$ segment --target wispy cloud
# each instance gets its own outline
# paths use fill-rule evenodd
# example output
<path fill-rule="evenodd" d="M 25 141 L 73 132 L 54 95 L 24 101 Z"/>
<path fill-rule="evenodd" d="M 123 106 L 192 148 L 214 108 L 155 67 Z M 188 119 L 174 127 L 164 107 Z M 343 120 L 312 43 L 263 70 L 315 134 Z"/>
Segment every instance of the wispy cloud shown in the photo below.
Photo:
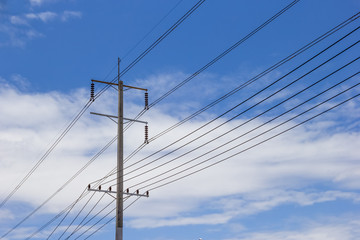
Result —
<path fill-rule="evenodd" d="M 29 13 L 24 16 L 28 19 L 35 20 L 33 19 L 40 20 L 46 23 L 57 18 L 58 16 L 58 14 L 53 12 L 47 11 L 46 12 L 34 13 Z"/>
<path fill-rule="evenodd" d="M 337 191 L 315 192 L 312 193 L 296 191 L 273 190 L 266 192 L 262 191 L 258 193 L 250 193 L 228 197 L 226 197 L 218 201 L 210 202 L 205 201 L 199 205 L 208 206 L 208 211 L 215 211 L 219 213 L 201 215 L 201 214 L 191 217 L 187 216 L 182 217 L 176 216 L 182 213 L 180 212 L 174 214 L 174 217 L 158 217 L 156 213 L 150 217 L 139 217 L 130 221 L 130 226 L 134 228 L 153 228 L 171 226 L 204 225 L 229 224 L 232 219 L 252 215 L 271 210 L 279 206 L 281 206 L 293 204 L 299 206 L 307 206 L 340 200 L 348 200 L 356 202 L 360 202 L 360 194 L 353 192 L 343 192 Z M 199 208 L 198 204 L 195 204 L 193 211 Z M 188 216 L 191 209 L 187 209 L 186 214 Z"/>
<path fill-rule="evenodd" d="M 244 233 L 232 238 L 227 238 L 223 240 L 261 240 L 265 239 L 270 240 L 301 240 L 305 239 L 310 240 L 336 240 L 340 239 L 345 240 L 354 240 L 359 239 L 360 233 L 360 221 L 357 217 L 353 218 L 345 217 L 338 217 L 337 219 L 333 219 L 319 222 L 315 223 L 310 220 L 308 220 L 299 224 L 295 228 L 295 230 L 285 230 L 271 231 Z"/>
<path fill-rule="evenodd" d="M 25 18 L 23 18 L 19 16 L 11 16 L 10 19 L 10 23 L 16 25 L 28 25 L 28 23 Z"/>
<path fill-rule="evenodd" d="M 44 4 L 45 3 L 53 2 L 56 0 L 29 0 L 29 1 L 32 7 L 33 6 L 40 6 Z"/>
<path fill-rule="evenodd" d="M 1 42 L 0 43 L 0 47 L 12 46 L 15 47 L 24 47 L 28 41 L 37 38 L 45 36 L 41 33 L 30 27 L 28 28 L 19 27 L 15 26 L 12 24 L 3 23 L 1 24 L 0 25 L 0 34 L 2 34 L 5 36 L 3 41 Z"/>
<path fill-rule="evenodd" d="M 45 24 L 49 24 L 56 21 L 66 22 L 72 19 L 78 18 L 78 19 L 82 17 L 82 13 L 78 11 L 70 11 L 66 10 L 58 13 L 50 11 L 38 12 L 37 13 L 33 12 L 15 15 L 8 16 L 4 22 L 0 23 L 0 33 L 6 36 L 2 42 L 0 42 L 0 46 L 7 46 L 24 47 L 28 41 L 37 38 L 46 36 L 41 31 L 41 26 L 35 22 L 39 22 Z"/>
<path fill-rule="evenodd" d="M 62 21 L 67 21 L 73 18 L 80 18 L 82 17 L 82 13 L 78 11 L 64 11 L 60 17 Z"/>

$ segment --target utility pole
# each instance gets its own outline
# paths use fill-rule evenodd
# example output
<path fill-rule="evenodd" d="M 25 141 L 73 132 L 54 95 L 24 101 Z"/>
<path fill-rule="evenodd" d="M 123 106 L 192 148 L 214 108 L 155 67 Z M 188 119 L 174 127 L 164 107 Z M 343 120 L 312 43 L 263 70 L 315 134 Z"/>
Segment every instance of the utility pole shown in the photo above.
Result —
<path fill-rule="evenodd" d="M 116 116 L 91 112 L 93 114 L 107 117 L 112 119 L 117 118 L 117 137 L 118 135 L 117 144 L 117 191 L 112 191 L 110 187 L 108 190 L 101 190 L 101 185 L 96 189 L 92 189 L 90 185 L 88 185 L 88 190 L 93 191 L 104 192 L 112 196 L 111 194 L 116 194 L 116 223 L 115 240 L 123 240 L 123 198 L 124 195 L 143 197 L 149 197 L 149 193 L 148 191 L 144 194 L 140 194 L 138 189 L 135 193 L 130 193 L 129 189 L 124 190 L 124 183 L 123 179 L 124 173 L 123 161 L 124 145 L 123 131 L 124 127 L 124 120 L 132 122 L 137 122 L 145 124 L 145 143 L 148 143 L 148 129 L 147 122 L 142 121 L 134 119 L 124 118 L 124 108 L 123 97 L 124 87 L 128 89 L 135 89 L 145 91 L 145 109 L 148 109 L 148 96 L 147 89 L 125 85 L 124 85 L 122 80 L 120 78 L 120 58 L 118 58 L 118 72 L 117 83 L 110 82 L 106 82 L 92 79 L 91 88 L 91 100 L 94 101 L 95 100 L 94 93 L 94 82 L 117 86 L 118 96 L 118 115 Z"/>
<path fill-rule="evenodd" d="M 117 205 L 116 212 L 116 240 L 123 240 L 123 83 L 120 79 L 120 58 L 118 58 L 118 129 L 117 152 L 117 192 L 116 207 Z"/>

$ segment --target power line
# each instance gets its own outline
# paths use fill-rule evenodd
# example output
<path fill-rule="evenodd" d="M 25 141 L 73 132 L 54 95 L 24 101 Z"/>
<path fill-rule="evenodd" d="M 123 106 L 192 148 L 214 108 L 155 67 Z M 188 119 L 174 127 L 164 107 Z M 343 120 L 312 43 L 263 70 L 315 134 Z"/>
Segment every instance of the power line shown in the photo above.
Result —
<path fill-rule="evenodd" d="M 89 161 L 69 179 L 58 189 L 40 205 L 24 218 L 13 227 L 0 237 L 3 238 L 7 236 L 7 235 L 17 228 L 34 214 L 45 205 L 54 197 L 60 192 L 69 184 L 79 175 L 92 163 L 114 142 L 117 138 L 114 138 Z"/>
<path fill-rule="evenodd" d="M 247 148 L 229 156 L 225 158 L 215 162 L 207 166 L 185 175 L 178 178 L 162 184 L 149 189 L 150 192 L 158 188 L 163 187 L 167 185 L 175 182 L 211 167 L 234 157 L 251 149 L 264 143 L 285 133 L 291 130 L 324 114 L 334 109 L 347 102 L 360 96 L 360 94 L 357 94 L 347 99 L 324 111 L 317 114 L 312 117 L 305 120 L 287 129 L 280 132 Z M 262 135 L 286 123 L 291 121 L 297 117 L 304 114 L 309 111 L 323 104 L 329 100 L 329 99 L 325 101 L 290 119 L 266 131 L 261 134 Z M 182 171 L 172 175 L 170 177 L 172 177 L 188 170 L 206 162 L 216 157 L 215 155 L 214 157 L 210 158 Z M 160 182 L 168 179 L 169 177 L 167 177 L 156 182 L 152 183 L 140 188 L 141 189 L 146 188 L 150 186 Z M 334 96 L 333 98 L 338 96 L 338 95 Z M 255 138 L 254 136 L 251 140 Z M 261 135 L 257 135 L 257 137 L 259 136 Z M 355 84 L 358 85 L 360 84 Z M 344 92 L 340 93 L 341 94 Z"/>
<path fill-rule="evenodd" d="M 250 33 L 234 44 L 229 48 L 216 57 L 211 61 L 197 71 L 177 85 L 166 93 L 150 104 L 149 104 L 147 109 L 143 109 L 134 119 L 139 119 L 146 111 L 154 106 L 171 94 L 191 80 L 211 66 L 219 60 L 225 56 L 240 45 L 259 31 L 284 13 L 301 0 L 295 0 L 281 10 L 266 21 Z M 130 123 L 125 129 L 129 128 L 133 123 Z"/>
<path fill-rule="evenodd" d="M 95 234 L 105 226 L 111 222 L 115 220 L 116 217 L 114 217 L 112 218 L 106 222 L 92 233 L 84 239 L 87 239 L 94 235 Z M 130 207 L 141 198 L 139 197 L 136 198 L 136 199 L 125 208 L 124 207 L 124 211 L 128 209 Z"/>
<path fill-rule="evenodd" d="M 86 190 L 86 188 L 75 201 L 69 209 L 61 220 L 58 224 L 53 230 L 47 238 L 48 240 L 51 237 L 58 228 L 68 215 L 74 207 L 81 199 L 81 198 Z"/>
<path fill-rule="evenodd" d="M 186 122 L 203 112 L 214 106 L 228 97 L 234 94 L 240 90 L 253 83 L 259 79 L 282 65 L 291 60 L 302 53 L 325 39 L 346 26 L 359 18 L 360 11 L 336 26 L 304 46 L 272 66 L 267 69 L 246 82 L 240 85 L 221 97 L 217 99 L 191 115 L 187 117 L 181 121 L 170 127 L 160 133 L 149 139 L 149 143 L 153 141 L 167 133 Z M 146 144 L 143 143 L 135 150 L 125 159 L 125 163 L 138 153 Z M 110 176 L 117 172 L 115 167 L 107 176 Z"/>
<path fill-rule="evenodd" d="M 104 193 L 95 204 L 85 216 L 80 222 L 77 226 L 72 232 L 66 239 L 68 239 L 74 234 L 82 227 L 80 226 L 84 226 L 87 224 L 82 225 L 83 223 L 86 219 L 93 211 L 103 198 L 106 194 L 107 193 Z M 59 240 L 61 237 L 60 235 L 60 237 Z M 94 193 L 95 195 L 95 192 Z"/>
<path fill-rule="evenodd" d="M 75 201 L 72 203 L 62 211 L 46 223 L 40 228 L 35 232 L 26 239 L 30 239 L 44 229 L 49 225 L 63 214 L 69 210 L 73 204 L 75 204 L 76 201 Z M 88 191 L 87 191 L 83 193 L 80 200 L 84 198 L 88 193 Z M 95 188 L 98 187 L 101 183 L 102 182 L 101 180 L 94 186 Z M 110 141 L 108 144 L 109 145 L 111 145 Z M 90 211 L 87 216 L 91 213 Z"/>
<path fill-rule="evenodd" d="M 72 236 L 82 228 L 84 227 L 90 222 L 98 216 L 109 206 L 116 200 L 114 198 L 113 201 L 112 201 L 102 209 L 92 216 L 88 221 L 83 224 L 83 223 L 86 219 L 92 212 L 106 194 L 105 192 L 103 195 L 96 203 L 87 214 L 83 219 L 72 232 L 66 239 L 68 239 Z M 88 229 L 75 239 L 77 239 L 78 238 L 89 230 L 91 229 Z M 130 196 L 129 196 L 124 199 L 124 202 L 126 202 Z M 61 237 L 65 232 L 58 238 L 59 240 Z M 72 221 L 71 225 L 74 221 L 73 219 Z M 80 214 L 79 212 L 77 216 Z M 69 228 L 68 226 L 67 230 Z M 94 224 L 95 225 L 98 223 Z"/>
<path fill-rule="evenodd" d="M 149 142 L 153 141 L 158 138 L 179 126 L 186 122 L 219 103 L 220 102 L 231 96 L 240 90 L 249 85 L 253 83 L 262 77 L 271 72 L 282 65 L 291 60 L 300 54 L 312 47 L 341 29 L 349 24 L 359 18 L 359 12 L 345 21 L 330 30 L 314 40 L 307 44 L 303 47 L 288 56 L 280 61 L 244 83 L 240 85 L 216 100 L 189 116 L 165 130 L 149 139 Z"/>
<path fill-rule="evenodd" d="M 90 106 L 92 101 L 88 101 L 85 105 L 76 116 L 69 124 L 66 128 L 55 141 L 45 153 L 25 176 L 0 204 L 0 208 L 2 208 L 6 203 L 19 189 L 28 179 L 43 162 L 50 154 L 65 136 L 71 129 L 80 118 Z"/>
<path fill-rule="evenodd" d="M 143 158 L 132 164 L 126 167 L 125 170 L 137 164 L 162 151 L 180 141 L 184 139 L 197 131 L 201 129 L 238 107 L 266 90 L 272 86 L 300 68 L 325 52 L 349 36 L 360 28 L 360 26 L 336 41 L 327 47 L 298 66 L 294 68 L 289 72 L 270 84 L 260 90 L 251 96 L 241 102 L 231 109 L 226 111 L 222 114 L 210 121 L 189 133 L 179 139 L 144 158 Z M 185 144 L 181 146 L 152 161 L 151 161 L 144 165 L 124 174 L 127 175 L 149 165 L 154 162 L 178 150 L 213 131 L 253 108 L 281 91 L 295 83 L 316 70 L 323 66 L 327 63 L 339 56 L 353 47 L 359 43 L 360 41 L 358 41 L 351 45 L 332 57 L 320 64 L 316 67 L 309 71 L 279 90 L 262 101 L 238 114 L 225 122 Z M 111 180 L 104 183 L 112 182 L 114 180 Z"/>
<path fill-rule="evenodd" d="M 94 227 L 96 225 L 109 215 L 113 212 L 115 211 L 116 207 L 114 208 L 104 216 L 100 219 L 94 224 L 87 229 L 77 237 L 74 239 L 78 239 L 79 238 Z M 110 203 L 112 203 L 116 200 L 114 200 Z M 108 206 L 107 204 L 106 209 Z M 80 227 L 79 229 L 81 229 Z"/>
<path fill-rule="evenodd" d="M 251 32 L 247 35 L 234 44 L 216 57 L 193 74 L 170 90 L 159 98 L 149 105 L 149 109 L 150 108 L 157 104 L 172 93 L 191 80 L 221 59 L 236 48 L 254 35 L 266 26 L 284 13 L 301 0 L 295 0 L 266 21 Z"/>
<path fill-rule="evenodd" d="M 174 11 L 183 1 L 184 0 L 181 0 L 177 2 L 174 7 L 171 8 L 168 12 L 157 24 L 153 26 L 151 30 L 144 35 L 131 49 L 127 51 L 127 52 L 121 59 L 123 60 L 135 49 L 139 46 L 139 44 L 143 42 L 158 26 Z"/>
<path fill-rule="evenodd" d="M 69 224 L 68 226 L 63 232 L 58 239 L 62 239 L 60 238 L 67 232 L 71 225 L 72 225 L 82 212 L 89 203 L 94 196 L 96 192 L 93 192 L 93 194 L 91 196 L 83 206 L 76 216 L 75 217 Z"/>
<path fill-rule="evenodd" d="M 93 101 L 89 100 L 76 116 L 70 123 L 66 128 L 63 133 L 59 136 L 51 146 L 39 160 L 35 165 L 25 176 L 19 183 L 10 193 L 0 204 L 1 209 L 5 204 L 18 190 L 41 164 L 48 156 L 60 142 L 75 124 L 85 112 L 89 108 Z M 198 8 L 205 0 L 201 0 L 192 8 L 180 19 L 173 25 L 173 29 L 169 30 L 164 34 L 157 40 L 155 45 L 153 44 L 144 52 L 137 58 L 131 63 L 131 67 L 129 66 L 127 67 L 125 72 L 121 75 L 123 75 L 129 70 L 137 63 L 157 45 L 173 31 L 178 26 Z M 103 92 L 107 89 L 103 89 L 96 95 L 96 99 Z"/>
<path fill-rule="evenodd" d="M 142 184 L 159 177 L 177 169 L 188 164 L 221 148 L 233 142 L 266 125 L 281 117 L 299 107 L 305 104 L 336 87 L 352 78 L 360 73 L 360 71 L 341 81 L 321 92 L 301 103 L 297 105 L 277 116 L 248 131 L 247 132 L 236 137 L 218 146 L 217 147 L 190 160 L 153 177 L 147 179 L 139 183 L 133 185 L 129 188 L 132 188 Z M 286 102 L 305 91 L 316 85 L 330 76 L 334 74 L 332 73 L 314 83 L 307 87 L 299 91 L 286 99 L 255 116 L 235 127 L 205 143 L 188 152 L 177 157 L 147 171 L 142 173 L 144 174 L 153 170 L 161 167 L 181 157 L 210 143 L 245 125 L 277 107 Z M 345 91 L 346 92 L 360 84 L 355 84 L 355 85 Z M 243 145 L 247 141 L 237 145 L 237 147 Z M 142 175 L 140 174 L 134 176 L 137 177 Z M 227 151 L 224 152 L 220 154 L 226 153 Z M 360 57 L 356 59 L 357 61 Z M 355 62 L 354 60 L 351 62 Z M 343 94 L 344 92 L 340 93 Z"/>
<path fill-rule="evenodd" d="M 161 42 L 171 33 L 182 23 L 198 9 L 205 1 L 206 0 L 200 0 L 190 9 L 179 19 L 168 29 L 154 42 L 145 50 L 135 59 L 124 69 L 120 72 L 120 76 L 119 77 L 122 77 L 142 59 L 149 53 Z M 107 85 L 101 89 L 95 96 L 95 100 L 97 98 L 104 92 L 108 89 L 110 85 Z M 117 75 L 111 82 L 115 82 L 118 77 Z"/>

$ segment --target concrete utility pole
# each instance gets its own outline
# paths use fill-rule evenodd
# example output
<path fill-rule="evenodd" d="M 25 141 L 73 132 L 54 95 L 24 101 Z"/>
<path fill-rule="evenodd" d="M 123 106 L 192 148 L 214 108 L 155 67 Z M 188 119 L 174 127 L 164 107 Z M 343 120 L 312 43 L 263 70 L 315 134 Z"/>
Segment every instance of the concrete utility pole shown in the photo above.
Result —
<path fill-rule="evenodd" d="M 118 88 L 118 115 L 116 116 L 91 112 L 91 113 L 96 115 L 105 116 L 112 119 L 116 118 L 118 119 L 117 124 L 118 125 L 117 132 L 118 139 L 117 140 L 117 192 L 111 191 L 111 187 L 107 190 L 101 190 L 101 186 L 97 189 L 92 189 L 90 185 L 88 185 L 88 190 L 93 191 L 104 192 L 108 194 L 116 194 L 116 225 L 115 240 L 123 240 L 123 196 L 125 195 L 141 197 L 149 197 L 149 191 L 144 194 L 140 194 L 138 189 L 135 193 L 130 193 L 128 188 L 125 193 L 124 184 L 123 178 L 124 174 L 123 169 L 123 152 L 124 145 L 123 130 L 124 120 L 146 124 L 145 127 L 145 143 L 148 143 L 147 122 L 142 121 L 134 119 L 125 118 L 123 114 L 124 113 L 123 98 L 124 86 L 128 89 L 134 89 L 141 90 L 145 91 L 145 109 L 148 109 L 148 98 L 147 89 L 125 85 L 123 83 L 120 78 L 120 60 L 118 57 L 118 74 L 117 83 L 100 81 L 98 80 L 92 80 L 91 89 L 91 100 L 94 101 L 95 100 L 94 93 L 94 82 L 102 83 L 110 85 L 116 85 Z"/>
<path fill-rule="evenodd" d="M 118 129 L 117 152 L 117 195 L 116 204 L 117 208 L 116 217 L 116 240 L 123 240 L 123 183 L 123 83 L 120 79 L 120 58 L 118 58 Z"/>

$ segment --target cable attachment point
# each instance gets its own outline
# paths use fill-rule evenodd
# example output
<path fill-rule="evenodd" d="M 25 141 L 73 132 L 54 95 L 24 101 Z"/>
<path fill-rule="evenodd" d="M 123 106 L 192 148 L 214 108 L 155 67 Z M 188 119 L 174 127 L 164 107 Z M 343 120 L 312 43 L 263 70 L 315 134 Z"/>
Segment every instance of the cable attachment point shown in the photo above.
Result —
<path fill-rule="evenodd" d="M 94 84 L 92 81 L 91 86 L 90 98 L 92 101 L 96 100 L 94 98 Z"/>
<path fill-rule="evenodd" d="M 148 110 L 149 109 L 148 104 L 148 92 L 145 92 L 145 109 Z"/>
<path fill-rule="evenodd" d="M 149 143 L 148 138 L 148 125 L 145 125 L 145 139 L 144 143 L 147 144 Z"/>

